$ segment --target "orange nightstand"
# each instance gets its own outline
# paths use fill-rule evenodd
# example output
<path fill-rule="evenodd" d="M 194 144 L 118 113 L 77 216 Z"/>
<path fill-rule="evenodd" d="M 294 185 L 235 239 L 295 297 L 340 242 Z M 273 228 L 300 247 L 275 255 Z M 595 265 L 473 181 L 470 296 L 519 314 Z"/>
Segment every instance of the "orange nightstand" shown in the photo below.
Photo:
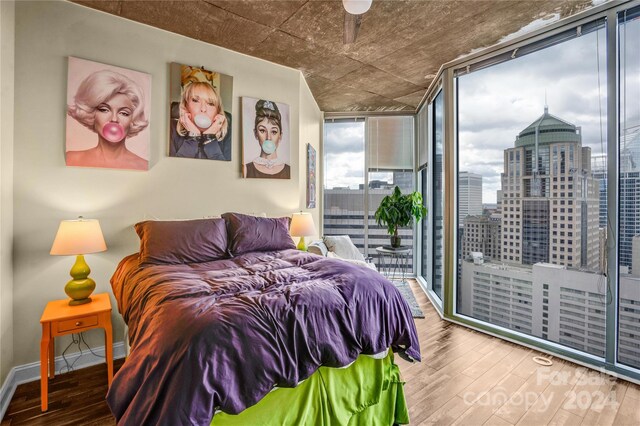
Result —
<path fill-rule="evenodd" d="M 92 301 L 86 304 L 73 306 L 68 305 L 69 299 L 50 301 L 45 308 L 40 321 L 42 325 L 42 333 L 40 357 L 41 365 L 41 409 L 45 412 L 48 408 L 48 378 L 55 378 L 54 343 L 55 337 L 72 333 L 77 333 L 96 328 L 104 328 L 105 334 L 106 359 L 108 371 L 108 384 L 111 384 L 113 376 L 113 343 L 111 317 L 111 305 L 108 293 L 91 295 Z"/>

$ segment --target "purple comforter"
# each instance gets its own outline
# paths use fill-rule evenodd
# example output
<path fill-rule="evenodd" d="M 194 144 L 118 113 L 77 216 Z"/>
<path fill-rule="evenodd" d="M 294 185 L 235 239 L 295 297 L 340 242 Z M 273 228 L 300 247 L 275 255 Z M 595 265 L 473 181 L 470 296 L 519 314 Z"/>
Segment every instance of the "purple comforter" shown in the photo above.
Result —
<path fill-rule="evenodd" d="M 140 266 L 137 253 L 122 260 L 111 281 L 118 307 L 129 327 L 131 353 L 115 377 L 107 395 L 107 402 L 119 424 L 135 425 L 162 424 L 209 424 L 216 409 L 229 413 L 238 413 L 257 402 L 275 386 L 292 387 L 315 372 L 319 366 L 342 367 L 354 361 L 359 354 L 377 354 L 390 347 L 420 361 L 419 343 L 410 309 L 396 288 L 377 272 L 339 260 L 329 259 L 295 250 L 286 250 L 281 252 L 249 253 L 230 259 L 195 264 Z"/>

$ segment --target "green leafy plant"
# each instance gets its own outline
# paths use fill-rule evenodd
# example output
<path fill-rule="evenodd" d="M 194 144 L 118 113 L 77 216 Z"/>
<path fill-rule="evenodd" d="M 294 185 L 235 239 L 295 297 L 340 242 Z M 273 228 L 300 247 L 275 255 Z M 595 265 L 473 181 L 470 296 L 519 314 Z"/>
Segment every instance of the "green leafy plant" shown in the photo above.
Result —
<path fill-rule="evenodd" d="M 427 214 L 427 210 L 423 205 L 423 200 L 420 192 L 414 192 L 409 194 L 403 195 L 399 187 L 396 186 L 393 193 L 384 197 L 375 213 L 375 218 L 378 225 L 386 227 L 388 233 L 391 237 L 392 246 L 397 247 L 400 245 L 400 239 L 398 235 L 398 227 L 406 227 L 412 224 L 413 220 L 417 222 L 421 220 Z"/>

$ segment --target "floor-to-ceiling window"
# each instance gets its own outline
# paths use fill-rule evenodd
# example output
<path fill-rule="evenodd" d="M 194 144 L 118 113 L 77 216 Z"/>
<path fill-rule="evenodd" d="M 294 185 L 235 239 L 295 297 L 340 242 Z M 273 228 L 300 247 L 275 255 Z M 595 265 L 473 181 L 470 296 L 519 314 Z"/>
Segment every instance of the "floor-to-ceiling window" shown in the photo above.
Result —
<path fill-rule="evenodd" d="M 618 221 L 618 258 L 619 276 L 618 299 L 618 339 L 617 358 L 619 362 L 640 369 L 640 42 L 640 7 L 619 13 L 619 70 L 620 92 L 619 158 L 618 191 L 619 208 Z"/>
<path fill-rule="evenodd" d="M 419 275 L 427 287 L 436 297 L 435 301 L 440 309 L 443 296 L 444 264 L 444 167 L 443 159 L 444 153 L 444 96 L 441 88 L 437 85 L 429 101 L 420 108 L 416 116 L 418 133 L 417 160 L 418 179 L 424 204 L 429 212 L 421 224 L 419 252 L 421 265 Z"/>
<path fill-rule="evenodd" d="M 607 76 L 605 18 L 574 27 L 545 39 L 456 71 L 458 148 L 457 177 L 457 313 L 501 327 L 534 336 L 601 357 L 605 355 L 605 309 L 609 282 L 606 275 L 605 246 L 607 231 L 601 224 L 606 217 L 606 194 L 601 182 L 606 173 L 607 135 Z"/>
<path fill-rule="evenodd" d="M 431 137 L 433 148 L 432 164 L 433 178 L 432 207 L 433 211 L 432 218 L 433 248 L 431 260 L 433 264 L 432 275 L 432 289 L 441 300 L 443 296 L 444 268 L 444 185 L 445 181 L 443 157 L 444 159 L 444 97 L 441 90 L 433 101 L 431 118 L 433 125 L 431 130 L 432 134 Z"/>
<path fill-rule="evenodd" d="M 414 188 L 413 157 L 414 135 L 414 119 L 410 116 L 391 116 L 387 117 L 372 117 L 368 119 L 369 142 L 368 147 L 368 206 L 369 210 L 368 243 L 368 255 L 374 258 L 377 265 L 389 267 L 392 260 L 387 256 L 381 256 L 376 248 L 390 245 L 390 238 L 386 228 L 377 224 L 375 220 L 375 213 L 384 197 L 391 194 L 397 185 L 404 194 L 413 192 Z M 413 227 L 399 229 L 398 233 L 401 238 L 402 247 L 410 249 L 410 253 L 404 258 L 405 262 L 400 263 L 405 274 L 413 274 Z"/>
<path fill-rule="evenodd" d="M 417 249 L 422 282 L 437 295 L 443 317 L 640 380 L 640 175 L 640 1 L 606 3 L 561 23 L 486 53 L 479 53 L 447 63 L 417 113 L 416 179 L 429 210 L 428 219 L 419 227 Z M 371 181 L 388 181 L 387 170 L 368 168 L 369 155 L 367 151 L 362 169 L 365 191 Z M 370 213 L 375 210 L 368 195 L 364 203 Z M 443 262 L 450 253 L 454 253 L 455 262 Z M 445 220 L 444 213 L 451 211 L 451 220 Z"/>
<path fill-rule="evenodd" d="M 391 194 L 397 185 L 404 194 L 414 191 L 413 151 L 414 141 L 414 120 L 412 116 L 386 116 L 361 119 L 328 119 L 325 123 L 324 164 L 324 235 L 349 235 L 364 255 L 371 257 L 378 267 L 387 267 L 391 257 L 381 257 L 376 249 L 390 244 L 387 228 L 377 225 L 374 215 L 384 196 Z M 403 247 L 410 249 L 410 253 L 402 258 L 401 267 L 394 270 L 398 273 L 402 272 L 406 275 L 414 275 L 413 254 L 413 228 L 399 229 Z"/>
<path fill-rule="evenodd" d="M 323 235 L 349 235 L 354 244 L 365 254 L 365 224 L 364 220 L 365 202 L 364 188 L 365 182 L 365 119 L 359 119 L 343 119 L 329 120 L 325 121 L 323 149 L 324 153 L 324 188 Z"/>
<path fill-rule="evenodd" d="M 427 209 L 427 215 L 422 221 L 420 227 L 420 240 L 419 245 L 420 269 L 417 274 L 421 277 L 428 288 L 432 290 L 432 278 L 433 268 L 431 242 L 433 238 L 431 231 L 432 217 L 431 205 L 430 204 L 432 190 L 430 170 L 431 163 L 430 158 L 431 146 L 430 130 L 432 126 L 431 118 L 432 104 L 424 104 L 416 116 L 417 124 L 417 165 L 419 186 L 423 200 L 423 204 Z"/>

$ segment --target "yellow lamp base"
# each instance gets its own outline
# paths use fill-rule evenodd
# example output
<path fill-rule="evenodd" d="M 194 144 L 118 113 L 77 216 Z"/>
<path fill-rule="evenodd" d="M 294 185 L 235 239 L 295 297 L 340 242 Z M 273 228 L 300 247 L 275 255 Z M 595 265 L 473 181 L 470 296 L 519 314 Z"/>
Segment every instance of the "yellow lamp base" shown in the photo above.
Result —
<path fill-rule="evenodd" d="M 308 247 L 306 243 L 305 238 L 304 236 L 301 236 L 299 242 L 297 246 L 297 249 L 301 251 L 307 251 L 308 249 Z"/>
<path fill-rule="evenodd" d="M 90 269 L 84 259 L 84 255 L 78 255 L 75 264 L 71 269 L 70 274 L 74 279 L 70 280 L 65 287 L 65 292 L 72 300 L 69 301 L 69 305 L 79 305 L 91 302 L 91 298 L 89 297 L 96 287 L 96 284 L 94 280 L 88 277 Z"/>

